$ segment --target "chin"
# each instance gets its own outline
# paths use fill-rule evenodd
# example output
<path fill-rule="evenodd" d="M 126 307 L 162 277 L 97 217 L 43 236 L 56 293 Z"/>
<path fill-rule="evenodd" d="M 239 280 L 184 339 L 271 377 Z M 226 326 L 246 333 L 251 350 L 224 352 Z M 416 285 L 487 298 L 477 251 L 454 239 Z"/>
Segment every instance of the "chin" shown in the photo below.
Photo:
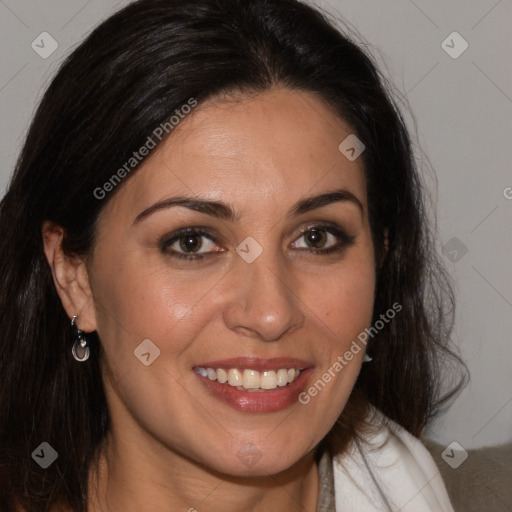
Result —
<path fill-rule="evenodd" d="M 266 477 L 284 472 L 307 456 L 310 451 L 306 450 L 290 450 L 290 445 L 285 443 L 281 444 L 282 449 L 278 449 L 274 446 L 267 446 L 261 449 L 257 448 L 255 444 L 247 442 L 235 451 L 227 450 L 218 456 L 220 457 L 213 460 L 210 453 L 207 459 L 202 463 L 207 467 L 216 472 L 234 477 Z"/>

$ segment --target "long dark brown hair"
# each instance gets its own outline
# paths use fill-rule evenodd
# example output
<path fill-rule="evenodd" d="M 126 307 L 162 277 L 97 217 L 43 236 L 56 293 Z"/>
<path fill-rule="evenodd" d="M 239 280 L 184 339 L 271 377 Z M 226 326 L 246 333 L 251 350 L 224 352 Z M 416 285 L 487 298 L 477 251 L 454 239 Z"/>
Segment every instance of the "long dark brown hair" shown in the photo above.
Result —
<path fill-rule="evenodd" d="M 192 97 L 200 103 L 225 92 L 255 93 L 277 86 L 316 94 L 349 124 L 366 147 L 362 156 L 368 192 L 369 215 L 378 269 L 374 316 L 375 322 L 396 302 L 403 308 L 369 343 L 372 363 L 364 365 L 348 403 L 325 442 L 334 453 L 343 449 L 346 440 L 360 432 L 370 403 L 417 437 L 452 393 L 441 388 L 443 363 L 458 360 L 448 346 L 453 319 L 453 293 L 437 254 L 426 214 L 425 187 L 417 170 L 404 120 L 371 57 L 317 10 L 295 0 L 139 0 L 122 9 L 100 25 L 66 59 L 46 91 L 33 120 L 0 211 L 0 510 L 10 512 L 20 506 L 28 512 L 51 510 L 58 502 L 78 512 L 86 511 L 88 471 L 109 428 L 109 415 L 100 374 L 101 346 L 95 332 L 88 337 L 93 351 L 87 364 L 72 359 L 69 320 L 59 300 L 43 250 L 42 223 L 48 219 L 65 228 L 64 249 L 68 255 L 88 256 L 95 239 L 96 219 L 112 195 L 100 201 L 93 193 L 145 143 L 149 134 Z M 31 458 L 32 451 L 46 441 L 59 453 L 56 462 L 43 471 Z M 388 233 L 388 252 L 384 251 L 386 229 Z"/>

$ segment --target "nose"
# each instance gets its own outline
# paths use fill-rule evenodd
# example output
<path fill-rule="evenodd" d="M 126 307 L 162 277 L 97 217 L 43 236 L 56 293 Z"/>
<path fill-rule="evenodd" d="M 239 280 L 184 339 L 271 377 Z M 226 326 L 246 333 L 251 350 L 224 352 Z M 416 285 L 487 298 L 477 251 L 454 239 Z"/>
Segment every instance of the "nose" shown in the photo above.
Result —
<path fill-rule="evenodd" d="M 302 326 L 304 322 L 304 314 L 301 307 L 302 303 L 293 285 L 293 279 L 284 262 L 280 262 L 277 256 L 271 257 L 264 254 L 251 264 L 242 261 L 238 261 L 238 268 L 233 270 L 234 274 L 232 277 L 235 290 L 229 302 L 224 309 L 224 321 L 231 330 L 246 336 L 257 337 L 264 341 L 276 341 L 282 338 L 285 334 L 293 331 Z"/>

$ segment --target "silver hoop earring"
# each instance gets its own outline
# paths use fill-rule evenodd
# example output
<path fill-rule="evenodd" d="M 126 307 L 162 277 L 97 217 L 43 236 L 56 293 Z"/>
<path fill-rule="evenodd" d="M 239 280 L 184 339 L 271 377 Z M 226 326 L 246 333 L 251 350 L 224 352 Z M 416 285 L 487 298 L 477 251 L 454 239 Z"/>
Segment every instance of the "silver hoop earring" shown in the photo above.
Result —
<path fill-rule="evenodd" d="M 75 339 L 72 348 L 72 352 L 73 356 L 77 361 L 81 362 L 86 361 L 89 357 L 90 353 L 90 349 L 87 345 L 87 340 L 85 337 L 84 332 L 77 327 L 76 324 L 77 315 L 73 315 L 71 322 L 71 326 L 74 332 L 74 337 Z"/>

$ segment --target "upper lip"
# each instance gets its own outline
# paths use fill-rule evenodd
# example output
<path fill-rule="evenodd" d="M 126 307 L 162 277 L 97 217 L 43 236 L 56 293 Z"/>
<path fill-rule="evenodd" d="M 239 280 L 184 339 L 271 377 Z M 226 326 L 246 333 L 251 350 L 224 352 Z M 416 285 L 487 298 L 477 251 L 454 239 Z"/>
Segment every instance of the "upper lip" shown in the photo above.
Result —
<path fill-rule="evenodd" d="M 237 357 L 222 360 L 210 361 L 195 365 L 194 367 L 231 369 L 230 368 L 257 370 L 259 371 L 270 370 L 275 370 L 285 368 L 293 368 L 303 370 L 313 366 L 312 363 L 295 358 L 282 357 L 266 359 L 255 357 Z"/>

